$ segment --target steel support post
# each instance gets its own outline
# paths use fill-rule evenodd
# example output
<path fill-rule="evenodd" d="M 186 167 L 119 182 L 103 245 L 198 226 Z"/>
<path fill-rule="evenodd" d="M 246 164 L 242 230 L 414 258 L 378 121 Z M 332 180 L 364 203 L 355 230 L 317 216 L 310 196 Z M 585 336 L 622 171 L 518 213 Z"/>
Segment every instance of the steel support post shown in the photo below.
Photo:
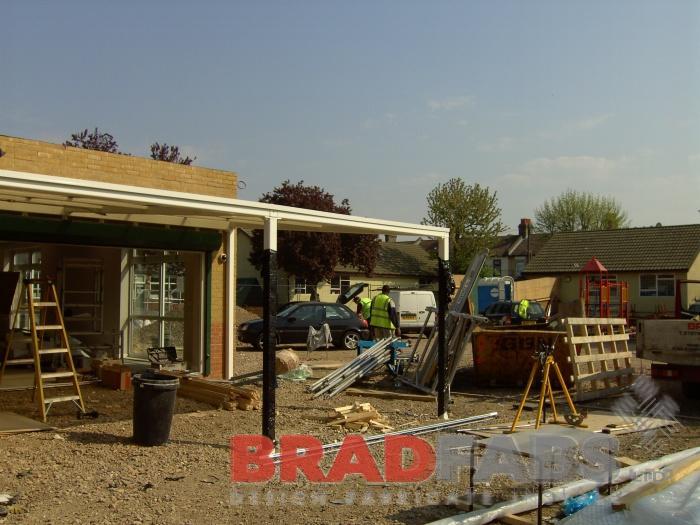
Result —
<path fill-rule="evenodd" d="M 263 347 L 263 396 L 262 419 L 262 434 L 275 441 L 275 413 L 276 409 L 275 396 L 276 381 L 275 370 L 276 339 L 275 330 L 275 316 L 277 304 L 276 294 L 277 288 L 277 254 L 275 250 L 265 249 L 264 253 L 263 268 L 263 332 L 264 336 Z"/>
<path fill-rule="evenodd" d="M 438 258 L 438 281 L 439 285 L 438 292 L 437 318 L 438 322 L 438 384 L 437 388 L 438 406 L 438 417 L 447 418 L 448 392 L 447 393 L 448 363 L 447 348 L 445 335 L 446 325 L 446 318 L 448 303 L 448 287 L 449 265 L 448 261 Z"/>

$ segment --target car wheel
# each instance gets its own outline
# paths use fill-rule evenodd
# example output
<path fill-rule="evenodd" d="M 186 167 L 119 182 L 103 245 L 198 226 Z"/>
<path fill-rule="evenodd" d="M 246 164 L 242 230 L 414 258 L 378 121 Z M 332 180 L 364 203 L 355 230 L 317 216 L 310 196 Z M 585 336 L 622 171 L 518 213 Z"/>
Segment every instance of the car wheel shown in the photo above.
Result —
<path fill-rule="evenodd" d="M 262 331 L 256 338 L 253 343 L 252 342 L 254 348 L 259 351 L 263 350 L 264 338 L 264 334 Z M 279 345 L 279 337 L 275 337 L 275 345 Z"/>
<path fill-rule="evenodd" d="M 349 350 L 353 350 L 357 349 L 359 342 L 360 338 L 360 334 L 355 331 L 346 331 L 343 337 L 342 345 L 344 349 Z"/>

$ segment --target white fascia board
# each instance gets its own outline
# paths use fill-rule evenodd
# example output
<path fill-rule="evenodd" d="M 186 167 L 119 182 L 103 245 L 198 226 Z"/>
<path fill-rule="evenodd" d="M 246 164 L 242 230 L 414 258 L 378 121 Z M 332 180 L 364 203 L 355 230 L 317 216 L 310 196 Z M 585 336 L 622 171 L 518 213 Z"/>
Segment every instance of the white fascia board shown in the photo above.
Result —
<path fill-rule="evenodd" d="M 98 199 L 105 219 L 109 218 L 110 212 L 108 203 L 113 203 L 114 208 L 123 211 L 124 206 L 147 206 L 149 211 L 139 210 L 139 215 L 179 215 L 189 217 L 208 217 L 235 223 L 237 218 L 242 219 L 240 224 L 254 227 L 257 222 L 262 229 L 265 218 L 277 218 L 279 230 L 285 230 L 288 222 L 291 229 L 302 229 L 307 226 L 309 230 L 331 232 L 428 236 L 447 239 L 450 229 L 445 228 L 324 212 L 265 203 L 117 184 L 75 179 L 0 169 L 0 188 L 42 195 L 49 194 L 62 195 L 86 202 L 90 199 Z M 66 201 L 66 208 L 70 208 L 70 202 Z"/>

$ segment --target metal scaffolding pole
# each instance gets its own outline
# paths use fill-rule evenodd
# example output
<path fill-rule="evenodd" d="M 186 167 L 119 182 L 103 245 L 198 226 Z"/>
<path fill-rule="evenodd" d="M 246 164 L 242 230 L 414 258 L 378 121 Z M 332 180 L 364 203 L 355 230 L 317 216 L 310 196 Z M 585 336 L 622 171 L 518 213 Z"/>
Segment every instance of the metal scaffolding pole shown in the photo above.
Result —
<path fill-rule="evenodd" d="M 449 274 L 448 265 L 449 263 L 441 258 L 438 258 L 438 310 L 437 315 L 438 319 L 438 383 L 437 387 L 438 403 L 438 417 L 447 418 L 447 413 L 448 395 L 447 391 L 448 385 L 448 361 L 446 339 L 445 335 L 446 327 L 446 315 L 448 303 L 448 278 Z"/>

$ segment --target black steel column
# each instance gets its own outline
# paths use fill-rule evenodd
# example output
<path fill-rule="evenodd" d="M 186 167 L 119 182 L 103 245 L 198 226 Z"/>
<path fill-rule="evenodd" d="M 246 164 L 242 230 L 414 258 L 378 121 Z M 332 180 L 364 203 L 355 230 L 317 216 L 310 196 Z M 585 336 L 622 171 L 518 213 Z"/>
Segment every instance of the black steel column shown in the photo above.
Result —
<path fill-rule="evenodd" d="M 438 366 L 437 370 L 438 376 L 438 417 L 443 417 L 447 412 L 448 397 L 447 390 L 448 363 L 446 341 L 445 336 L 447 307 L 448 303 L 448 277 L 449 275 L 448 262 L 438 258 L 438 281 L 439 285 L 438 292 Z"/>
<path fill-rule="evenodd" d="M 262 434 L 273 440 L 275 439 L 275 414 L 276 410 L 275 395 L 276 382 L 275 369 L 276 342 L 275 329 L 275 318 L 277 303 L 276 297 L 277 289 L 277 252 L 272 250 L 265 250 L 263 264 L 263 332 L 264 336 L 263 347 L 263 396 L 262 419 Z"/>

